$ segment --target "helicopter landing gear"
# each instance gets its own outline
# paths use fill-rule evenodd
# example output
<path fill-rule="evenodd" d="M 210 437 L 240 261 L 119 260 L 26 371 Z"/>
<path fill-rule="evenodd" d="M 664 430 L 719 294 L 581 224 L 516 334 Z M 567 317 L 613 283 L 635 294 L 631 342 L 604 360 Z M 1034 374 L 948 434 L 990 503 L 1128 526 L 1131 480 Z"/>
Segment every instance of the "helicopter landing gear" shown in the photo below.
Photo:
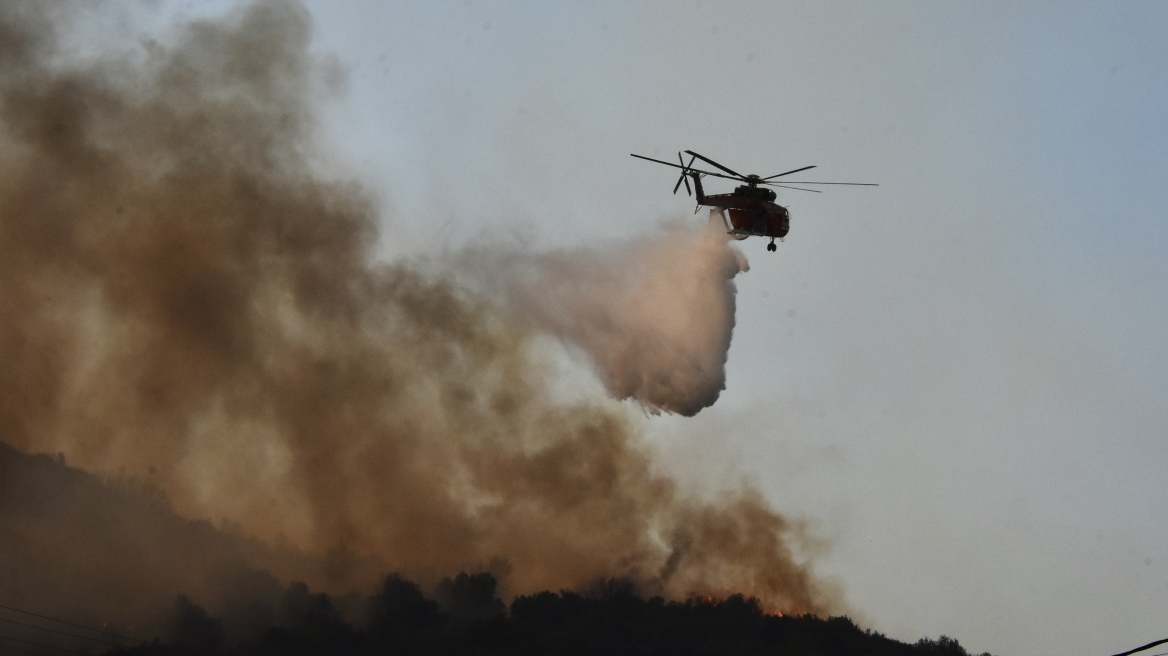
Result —
<path fill-rule="evenodd" d="M 774 241 L 773 237 L 771 241 L 767 246 L 767 250 L 771 252 L 773 252 L 777 250 L 777 246 L 774 242 Z"/>

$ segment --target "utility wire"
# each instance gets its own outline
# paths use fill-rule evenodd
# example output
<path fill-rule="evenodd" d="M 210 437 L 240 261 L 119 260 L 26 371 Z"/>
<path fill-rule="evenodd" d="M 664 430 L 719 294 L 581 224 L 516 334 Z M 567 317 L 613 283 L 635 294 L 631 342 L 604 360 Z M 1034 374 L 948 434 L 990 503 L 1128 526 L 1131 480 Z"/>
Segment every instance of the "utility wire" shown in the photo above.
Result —
<path fill-rule="evenodd" d="M 124 644 L 103 639 L 66 632 L 44 627 L 8 619 L 0 618 L 0 622 L 8 623 L 67 636 L 101 643 L 122 648 L 127 647 Z"/>
<path fill-rule="evenodd" d="M 18 642 L 34 646 L 63 652 L 80 656 L 87 656 L 82 652 L 64 648 L 30 641 L 13 637 L 0 635 L 0 641 L 5 641 L 5 640 Z"/>
<path fill-rule="evenodd" d="M 0 644 L 0 654 L 10 653 L 10 650 L 14 650 L 35 656 L 44 656 L 44 650 L 38 650 L 35 651 L 28 648 L 10 644 Z"/>
<path fill-rule="evenodd" d="M 127 640 L 138 642 L 144 642 L 130 637 L 91 627 L 74 623 L 10 606 L 0 604 L 0 609 L 4 609 L 63 624 L 77 628 L 83 629 Z"/>
<path fill-rule="evenodd" d="M 1161 644 L 1168 643 L 1168 638 L 1167 638 L 1152 642 L 1134 649 L 1114 655 L 1115 656 L 1128 656 L 1131 654 L 1142 651 Z"/>
<path fill-rule="evenodd" d="M 42 656 L 42 652 L 37 651 L 33 651 L 25 648 L 13 645 L 0 645 L 0 653 L 4 653 L 9 650 L 14 650 L 25 653 L 30 654 L 34 656 Z"/>

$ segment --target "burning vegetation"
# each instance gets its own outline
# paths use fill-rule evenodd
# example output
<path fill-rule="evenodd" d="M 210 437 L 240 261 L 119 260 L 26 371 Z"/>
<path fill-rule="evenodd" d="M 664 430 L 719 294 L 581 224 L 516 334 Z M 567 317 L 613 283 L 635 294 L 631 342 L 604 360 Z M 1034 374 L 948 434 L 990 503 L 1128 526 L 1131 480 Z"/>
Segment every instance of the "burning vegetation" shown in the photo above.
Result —
<path fill-rule="evenodd" d="M 180 597 L 172 611 L 169 641 L 111 652 L 125 656 L 184 654 L 363 654 L 386 653 L 423 654 L 659 654 L 823 654 L 887 656 L 967 656 L 960 644 L 946 636 L 909 645 L 857 627 L 848 617 L 780 616 L 764 614 L 757 599 L 736 595 L 720 600 L 665 601 L 661 596 L 644 599 L 632 593 L 630 583 L 616 580 L 597 581 L 583 592 L 545 592 L 517 597 L 508 609 L 494 596 L 495 580 L 487 573 L 446 579 L 437 600 L 426 597 L 417 585 L 397 576 L 387 577 L 377 592 L 362 600 L 347 600 L 363 609 L 365 621 L 355 626 L 344 619 L 336 603 L 326 595 L 312 595 L 302 586 L 292 586 L 269 611 L 282 619 L 255 638 L 236 644 L 228 644 L 220 621 Z"/>
<path fill-rule="evenodd" d="M 68 47 L 68 27 L 86 22 L 87 4 L 0 3 L 0 339 L 0 604 L 148 642 L 118 648 L 127 653 L 602 652 L 961 653 L 954 642 L 907 646 L 859 630 L 846 618 L 818 621 L 845 609 L 838 591 L 812 574 L 802 523 L 783 516 L 746 485 L 709 500 L 689 494 L 657 467 L 643 434 L 643 414 L 618 399 L 632 398 L 650 410 L 693 414 L 718 398 L 733 323 L 734 277 L 746 264 L 734 249 L 699 233 L 670 232 L 613 251 L 532 258 L 505 272 L 489 253 L 477 260 L 494 285 L 462 286 L 458 274 L 375 260 L 380 210 L 361 184 L 335 176 L 315 116 L 340 72 L 311 55 L 308 11 L 293 2 L 257 2 L 216 21 L 195 21 L 116 53 L 85 59 Z M 587 352 L 614 399 L 562 398 L 538 342 L 550 334 Z M 667 308 L 680 320 L 656 326 L 642 310 L 660 280 L 683 281 L 686 294 Z M 648 284 L 614 299 L 564 292 L 597 262 L 605 266 L 595 285 L 618 291 L 631 276 Z M 0 633 L 5 650 L 45 640 L 34 634 Z M 658 257 L 665 243 L 686 245 L 685 257 Z M 93 652 L 95 647 L 65 641 L 49 649 Z M 687 313 L 695 301 L 717 311 Z"/>
<path fill-rule="evenodd" d="M 718 396 L 733 317 L 733 277 L 744 265 L 734 250 L 697 232 L 672 232 L 594 257 L 650 283 L 605 307 L 602 298 L 558 294 L 589 260 L 551 257 L 527 263 L 560 286 L 466 287 L 456 274 L 373 257 L 381 219 L 372 195 L 357 182 L 337 176 L 315 117 L 340 72 L 311 54 L 309 13 L 297 3 L 271 1 L 247 5 L 222 19 L 196 21 L 104 56 L 82 57 L 69 47 L 69 27 L 86 23 L 88 6 L 6 2 L 0 8 L 0 342 L 0 439 L 23 452 L 60 454 L 71 465 L 151 492 L 181 516 L 212 521 L 256 545 L 215 562 L 189 556 L 139 514 L 100 531 L 109 544 L 131 542 L 140 562 L 156 562 L 164 583 L 125 572 L 142 587 L 98 604 L 111 622 L 137 616 L 144 599 L 182 581 L 195 604 L 216 597 L 222 570 L 244 563 L 333 592 L 371 586 L 387 570 L 430 584 L 452 573 L 494 563 L 504 597 L 577 587 L 598 578 L 632 579 L 644 593 L 669 599 L 744 593 L 784 612 L 826 615 L 843 607 L 836 590 L 811 574 L 802 524 L 779 513 L 747 486 L 710 499 L 689 494 L 657 466 L 643 433 L 644 415 L 625 401 L 556 394 L 556 372 L 539 347 L 549 335 L 581 344 L 616 397 L 631 397 L 656 410 L 692 413 Z M 94 566 L 118 557 L 70 535 L 88 531 L 72 521 L 28 538 L 21 548 L 44 567 L 83 558 Z M 697 317 L 658 328 L 642 307 L 665 279 L 687 282 L 687 297 L 673 300 L 672 315 Z M 688 246 L 684 257 L 663 258 L 655 239 Z M 686 301 L 714 298 L 717 312 L 681 312 Z M 68 589 L 45 589 L 39 597 L 75 607 Z M 19 505 L 30 493 L 9 481 L 7 504 Z M 550 296 L 569 299 L 559 310 L 546 305 Z M 615 293 L 623 277 L 601 283 Z"/>

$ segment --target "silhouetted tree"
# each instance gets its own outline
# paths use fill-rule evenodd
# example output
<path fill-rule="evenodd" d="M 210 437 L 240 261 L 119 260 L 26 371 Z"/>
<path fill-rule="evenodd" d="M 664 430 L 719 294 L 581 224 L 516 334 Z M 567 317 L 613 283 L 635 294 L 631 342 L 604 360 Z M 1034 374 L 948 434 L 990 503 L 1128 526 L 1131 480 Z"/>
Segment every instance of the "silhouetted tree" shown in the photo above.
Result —
<path fill-rule="evenodd" d="M 441 606 L 447 612 L 450 625 L 455 628 L 462 628 L 472 624 L 480 624 L 501 618 L 505 615 L 506 607 L 496 596 L 497 582 L 491 573 L 484 572 L 475 574 L 460 573 L 453 579 L 447 578 L 442 580 L 437 587 L 436 595 Z"/>
<path fill-rule="evenodd" d="M 184 595 L 179 595 L 176 600 L 167 632 L 167 642 L 180 653 L 191 654 L 212 654 L 221 651 L 225 643 L 222 622 L 211 617 L 207 612 Z"/>
<path fill-rule="evenodd" d="M 967 651 L 954 639 L 942 634 L 938 639 L 932 640 L 925 638 L 920 640 L 915 644 L 919 652 L 928 656 L 968 656 Z"/>
<path fill-rule="evenodd" d="M 629 578 L 610 578 L 600 577 L 586 584 L 581 592 L 587 598 L 608 602 L 626 600 L 639 600 L 636 583 Z"/>
<path fill-rule="evenodd" d="M 496 596 L 497 582 L 491 574 L 462 574 L 444 580 L 435 588 L 447 614 L 415 584 L 397 575 L 387 576 L 377 593 L 367 600 L 368 626 L 357 630 L 344 621 L 330 596 L 311 593 L 302 582 L 287 587 L 278 603 L 278 625 L 254 640 L 226 647 L 219 622 L 185 597 L 179 597 L 168 641 L 119 651 L 124 656 L 179 656 L 222 653 L 231 656 L 369 656 L 386 654 L 472 656 L 533 654 L 563 656 L 666 654 L 673 656 L 736 654 L 787 656 L 969 656 L 957 641 L 946 636 L 909 645 L 857 627 L 849 617 L 779 616 L 765 614 L 758 600 L 736 594 L 725 599 L 695 598 L 685 602 L 668 602 L 660 597 L 646 599 L 636 596 L 634 587 L 620 579 L 603 579 L 586 586 L 586 594 L 569 591 L 536 593 L 514 599 L 508 617 Z"/>
<path fill-rule="evenodd" d="M 378 592 L 371 597 L 367 606 L 368 632 L 377 644 L 402 646 L 414 643 L 422 636 L 440 632 L 445 626 L 445 619 L 437 603 L 426 598 L 418 585 L 405 579 L 396 573 L 387 576 Z"/>

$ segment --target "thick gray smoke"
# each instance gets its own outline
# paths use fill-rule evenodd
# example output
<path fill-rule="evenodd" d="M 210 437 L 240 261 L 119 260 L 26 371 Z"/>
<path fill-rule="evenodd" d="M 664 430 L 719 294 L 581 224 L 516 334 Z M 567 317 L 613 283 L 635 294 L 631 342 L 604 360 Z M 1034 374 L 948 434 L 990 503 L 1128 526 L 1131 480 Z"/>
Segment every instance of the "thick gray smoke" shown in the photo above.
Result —
<path fill-rule="evenodd" d="M 62 453 L 71 465 L 96 473 L 122 472 L 164 492 L 179 514 L 235 525 L 243 535 L 316 554 L 344 552 L 425 579 L 501 559 L 513 565 L 505 584 L 511 593 L 572 587 L 600 576 L 628 576 L 669 597 L 744 592 L 782 611 L 824 613 L 837 604 L 795 555 L 801 542 L 798 527 L 748 490 L 711 501 L 690 496 L 657 468 L 642 436 L 642 417 L 615 400 L 564 400 L 549 392 L 555 382 L 533 343 L 542 329 L 570 338 L 591 354 L 613 392 L 662 409 L 691 413 L 717 397 L 733 313 L 732 276 L 742 268 L 738 256 L 716 239 L 679 230 L 615 252 L 532 259 L 536 274 L 563 261 L 558 286 L 520 285 L 489 299 L 403 264 L 379 265 L 371 256 L 379 221 L 371 195 L 354 183 L 325 175 L 315 121 L 318 90 L 328 86 L 328 70 L 309 55 L 310 27 L 306 9 L 287 2 L 261 2 L 221 20 L 187 24 L 170 44 L 153 44 L 141 55 L 71 63 L 62 53 L 55 24 L 42 18 L 39 2 L 0 5 L 0 439 L 25 452 Z M 74 563 L 80 553 L 66 527 L 27 536 L 21 548 L 47 562 Z M 194 560 L 141 543 L 154 561 L 185 569 Z M 127 556 L 91 547 L 77 566 Z M 4 506 L 18 515 L 22 491 L 5 488 Z M 497 309 L 509 304 L 526 308 L 522 322 Z"/>
<path fill-rule="evenodd" d="M 500 299 L 507 313 L 582 350 L 590 359 L 609 392 L 617 398 L 633 398 L 652 412 L 666 411 L 691 416 L 714 403 L 725 386 L 724 368 L 734 325 L 736 289 L 732 278 L 748 269 L 745 258 L 730 242 L 718 225 L 711 223 L 707 229 L 694 229 L 678 223 L 663 228 L 659 234 L 601 248 L 584 248 L 535 254 L 520 250 L 506 251 L 497 248 L 474 251 L 461 258 L 472 273 L 466 284 L 479 286 L 490 298 Z"/>

